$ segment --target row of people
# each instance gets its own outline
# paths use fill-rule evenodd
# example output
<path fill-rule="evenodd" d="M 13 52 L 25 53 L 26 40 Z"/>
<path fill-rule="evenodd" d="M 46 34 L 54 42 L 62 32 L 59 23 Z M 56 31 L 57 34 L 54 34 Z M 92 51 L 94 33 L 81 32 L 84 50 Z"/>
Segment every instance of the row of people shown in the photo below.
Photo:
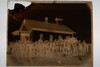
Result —
<path fill-rule="evenodd" d="M 22 41 L 20 40 L 10 45 L 11 49 L 12 47 L 12 51 L 13 55 L 16 55 L 17 57 L 20 56 L 18 57 L 22 56 L 26 57 L 31 56 L 29 57 L 36 56 L 47 56 L 47 57 L 51 55 L 52 56 L 56 56 L 58 54 L 62 55 L 65 54 L 67 56 L 81 56 L 79 55 L 84 56 L 88 51 L 89 53 L 89 46 L 85 41 L 81 42 L 76 38 L 74 37 L 67 37 L 64 39 L 60 38 L 60 39 L 52 41 L 47 41 L 49 40 L 44 41 L 39 39 L 39 40 L 35 42 L 27 41 L 29 40 L 25 41 Z"/>

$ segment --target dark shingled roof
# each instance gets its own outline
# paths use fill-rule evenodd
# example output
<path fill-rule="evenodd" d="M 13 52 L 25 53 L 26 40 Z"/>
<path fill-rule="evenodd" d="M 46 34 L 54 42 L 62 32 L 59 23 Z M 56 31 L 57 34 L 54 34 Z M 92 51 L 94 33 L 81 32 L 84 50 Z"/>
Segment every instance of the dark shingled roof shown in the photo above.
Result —
<path fill-rule="evenodd" d="M 66 26 L 64 25 L 62 25 L 51 23 L 48 22 L 48 23 L 43 22 L 34 20 L 24 19 L 24 20 L 20 29 L 21 32 L 23 27 L 25 24 L 25 27 L 29 30 L 34 30 L 41 31 L 52 32 L 56 33 L 69 34 L 74 34 L 75 32 Z"/>

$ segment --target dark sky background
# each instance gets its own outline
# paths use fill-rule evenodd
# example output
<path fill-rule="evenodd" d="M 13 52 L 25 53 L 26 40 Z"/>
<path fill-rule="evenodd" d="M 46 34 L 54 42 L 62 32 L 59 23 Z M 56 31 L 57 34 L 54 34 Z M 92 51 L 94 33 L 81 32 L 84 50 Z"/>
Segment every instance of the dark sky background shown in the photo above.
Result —
<path fill-rule="evenodd" d="M 86 4 L 76 4 L 78 3 L 72 4 L 73 3 L 67 4 L 54 4 L 56 3 L 48 4 L 33 4 L 35 3 L 32 4 L 28 7 L 25 9 L 25 7 L 21 5 L 17 4 L 15 5 L 15 9 L 13 10 L 9 10 L 8 19 L 8 36 L 10 40 L 11 36 L 11 32 L 12 32 L 20 28 L 21 22 L 22 24 L 23 19 L 27 18 L 28 19 L 43 21 L 44 21 L 44 18 L 47 17 L 48 17 L 50 23 L 56 23 L 54 19 L 57 18 L 55 17 L 61 18 L 65 20 L 61 22 L 59 22 L 59 24 L 63 24 L 67 26 L 77 33 L 75 36 L 82 41 L 85 40 L 87 41 L 85 42 L 91 42 L 91 15 L 89 6 Z"/>

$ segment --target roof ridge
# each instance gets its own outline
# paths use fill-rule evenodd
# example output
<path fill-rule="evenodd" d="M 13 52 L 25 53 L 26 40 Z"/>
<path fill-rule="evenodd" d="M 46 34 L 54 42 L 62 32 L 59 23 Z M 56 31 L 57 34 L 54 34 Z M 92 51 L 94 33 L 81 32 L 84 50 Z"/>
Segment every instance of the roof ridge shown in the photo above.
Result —
<path fill-rule="evenodd" d="M 34 20 L 30 19 L 23 19 L 27 21 L 27 20 L 31 21 L 35 21 L 47 24 L 52 24 L 61 26 L 65 26 L 66 25 L 61 25 L 54 23 L 50 23 L 52 22 L 45 23 L 45 21 Z"/>

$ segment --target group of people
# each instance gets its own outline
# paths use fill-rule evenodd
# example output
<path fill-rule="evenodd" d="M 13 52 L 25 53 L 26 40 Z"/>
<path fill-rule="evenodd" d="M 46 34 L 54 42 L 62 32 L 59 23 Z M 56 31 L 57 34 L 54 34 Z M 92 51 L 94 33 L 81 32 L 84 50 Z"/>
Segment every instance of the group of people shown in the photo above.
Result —
<path fill-rule="evenodd" d="M 11 50 L 10 50 L 12 54 L 18 57 L 47 57 L 62 56 L 83 56 L 87 53 L 89 52 L 89 44 L 88 44 L 84 41 L 82 42 L 76 38 L 74 37 L 68 37 L 68 35 L 65 39 L 61 38 L 56 39 L 53 41 L 46 40 L 44 41 L 40 39 L 38 41 L 32 42 L 28 40 L 24 41 L 20 40 L 14 43 L 11 43 L 9 47 Z"/>

